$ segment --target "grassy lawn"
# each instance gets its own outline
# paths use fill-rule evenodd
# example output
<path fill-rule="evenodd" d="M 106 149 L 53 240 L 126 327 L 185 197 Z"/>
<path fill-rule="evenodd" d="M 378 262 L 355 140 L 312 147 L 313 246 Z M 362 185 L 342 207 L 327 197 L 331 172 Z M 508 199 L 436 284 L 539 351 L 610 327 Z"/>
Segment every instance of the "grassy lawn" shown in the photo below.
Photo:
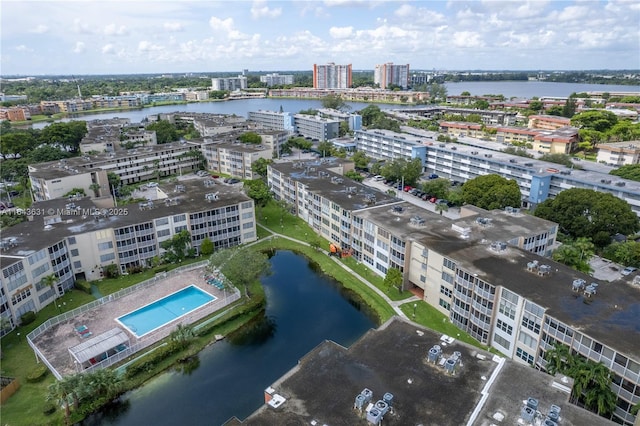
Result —
<path fill-rule="evenodd" d="M 413 294 L 408 291 L 399 292 L 396 287 L 388 288 L 384 283 L 384 279 L 362 264 L 356 261 L 356 259 L 350 257 L 350 258 L 341 259 L 346 265 L 368 281 L 373 284 L 386 295 L 390 299 L 394 301 L 403 300 L 412 296 Z"/>
<path fill-rule="evenodd" d="M 414 302 L 405 303 L 399 307 L 410 319 L 419 324 L 452 337 L 456 339 L 485 350 L 488 350 L 488 347 L 481 344 L 476 340 L 465 332 L 461 330 L 449 321 L 449 319 L 435 308 L 423 301 L 415 302 L 416 306 L 415 311 L 415 319 L 413 315 L 414 311 Z"/>

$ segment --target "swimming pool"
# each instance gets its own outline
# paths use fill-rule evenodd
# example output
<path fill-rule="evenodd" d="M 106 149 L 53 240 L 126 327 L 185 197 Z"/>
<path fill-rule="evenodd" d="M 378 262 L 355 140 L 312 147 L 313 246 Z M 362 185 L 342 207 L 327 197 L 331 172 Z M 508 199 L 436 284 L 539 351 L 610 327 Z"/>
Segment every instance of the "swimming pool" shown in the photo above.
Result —
<path fill-rule="evenodd" d="M 121 325 L 125 327 L 135 335 L 140 337 L 186 315 L 209 302 L 216 300 L 216 297 L 193 285 L 190 286 L 164 297 L 116 319 Z"/>

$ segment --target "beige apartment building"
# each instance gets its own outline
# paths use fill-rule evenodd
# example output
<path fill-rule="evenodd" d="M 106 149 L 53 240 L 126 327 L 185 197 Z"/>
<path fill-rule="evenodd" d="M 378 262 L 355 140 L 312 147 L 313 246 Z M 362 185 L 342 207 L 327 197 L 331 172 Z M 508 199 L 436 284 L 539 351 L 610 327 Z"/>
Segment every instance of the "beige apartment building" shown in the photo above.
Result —
<path fill-rule="evenodd" d="M 598 144 L 597 162 L 615 166 L 632 165 L 640 163 L 640 141 L 629 141 L 625 142 L 609 143 Z"/>

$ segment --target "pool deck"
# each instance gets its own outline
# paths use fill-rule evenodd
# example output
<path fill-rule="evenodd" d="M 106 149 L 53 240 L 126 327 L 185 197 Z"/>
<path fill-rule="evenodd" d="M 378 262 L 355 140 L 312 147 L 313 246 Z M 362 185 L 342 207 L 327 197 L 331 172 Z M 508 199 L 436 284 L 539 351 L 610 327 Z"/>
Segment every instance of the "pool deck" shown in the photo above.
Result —
<path fill-rule="evenodd" d="M 122 328 L 129 336 L 132 343 L 139 339 L 125 327 L 121 326 L 115 319 L 139 308 L 193 284 L 217 298 L 216 301 L 222 301 L 225 293 L 212 285 L 207 284 L 203 278 L 204 268 L 201 268 L 165 278 L 159 275 L 157 284 L 137 291 L 115 300 L 109 301 L 107 295 L 105 303 L 66 321 L 52 327 L 36 338 L 33 342 L 46 358 L 62 376 L 72 374 L 77 371 L 67 349 L 72 347 L 117 327 Z M 76 331 L 76 327 L 85 325 L 92 334 L 89 338 L 84 338 Z M 173 327 L 175 323 L 170 323 L 160 328 Z"/>

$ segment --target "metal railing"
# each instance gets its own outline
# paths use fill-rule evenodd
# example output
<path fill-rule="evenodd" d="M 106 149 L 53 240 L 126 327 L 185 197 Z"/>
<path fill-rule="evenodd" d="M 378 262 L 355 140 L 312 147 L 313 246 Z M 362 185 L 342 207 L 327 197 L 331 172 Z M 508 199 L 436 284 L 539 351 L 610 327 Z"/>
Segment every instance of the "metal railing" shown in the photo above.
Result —
<path fill-rule="evenodd" d="M 36 346 L 34 340 L 51 328 L 59 324 L 67 321 L 106 303 L 115 301 L 140 290 L 152 287 L 165 279 L 179 275 L 185 272 L 201 268 L 207 265 L 209 261 L 205 260 L 164 272 L 130 287 L 121 290 L 49 319 L 27 334 L 27 342 L 34 351 L 38 359 L 48 367 L 57 379 L 61 379 L 62 375 L 56 370 Z M 86 372 L 112 365 L 132 354 L 168 336 L 174 327 L 165 327 L 157 331 L 146 335 L 128 348 L 84 370 Z M 240 299 L 241 295 L 239 289 L 233 289 L 233 291 L 221 298 L 192 313 L 174 324 L 186 324 L 200 320 L 228 304 Z"/>

